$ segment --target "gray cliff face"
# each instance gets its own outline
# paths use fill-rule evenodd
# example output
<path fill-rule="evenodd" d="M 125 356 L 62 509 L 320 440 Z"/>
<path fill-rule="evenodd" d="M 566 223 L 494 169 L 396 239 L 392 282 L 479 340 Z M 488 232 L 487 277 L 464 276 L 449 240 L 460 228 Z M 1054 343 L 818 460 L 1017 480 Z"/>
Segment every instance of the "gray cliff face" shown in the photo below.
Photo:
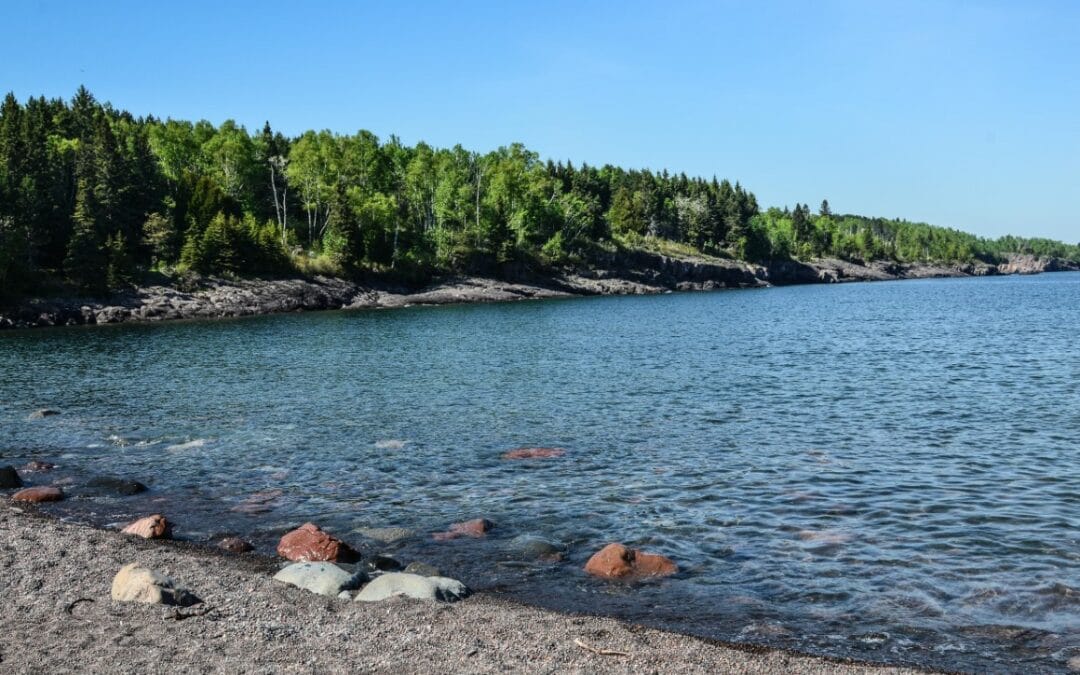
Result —
<path fill-rule="evenodd" d="M 654 294 L 675 291 L 710 290 L 804 284 L 939 277 L 985 276 L 1000 274 L 1032 274 L 1050 271 L 1080 270 L 1076 262 L 1022 255 L 997 265 L 978 262 L 955 266 L 874 261 L 866 265 L 832 258 L 809 262 L 779 261 L 764 266 L 731 260 L 701 257 L 675 257 L 641 251 L 622 251 L 602 257 L 593 268 L 564 270 L 542 275 L 520 269 L 508 273 L 509 280 L 466 277 L 446 278 L 420 290 L 359 284 L 336 278 L 265 280 L 229 280 L 205 277 L 186 290 L 158 284 L 119 293 L 103 299 L 69 298 L 28 300 L 13 308 L 0 310 L 0 328 L 6 328 L 233 317 L 284 312 L 478 302 L 492 302 L 589 295 Z"/>

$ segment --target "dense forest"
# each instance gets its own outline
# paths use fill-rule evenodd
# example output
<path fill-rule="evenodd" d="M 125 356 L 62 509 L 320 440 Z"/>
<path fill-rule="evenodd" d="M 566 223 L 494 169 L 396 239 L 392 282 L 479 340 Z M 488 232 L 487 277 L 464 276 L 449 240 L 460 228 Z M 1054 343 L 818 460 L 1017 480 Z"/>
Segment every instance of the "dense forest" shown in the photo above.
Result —
<path fill-rule="evenodd" d="M 852 260 L 967 262 L 977 258 L 992 262 L 1015 251 L 1080 260 L 1080 245 L 1009 237 L 992 240 L 925 224 L 831 213 L 827 201 L 813 214 L 807 206 L 761 210 L 754 195 L 737 183 L 658 172 L 545 161 L 518 143 L 482 155 L 462 148 L 440 149 L 421 143 L 408 147 L 393 136 L 383 142 L 366 130 L 349 135 L 310 131 L 294 138 L 274 132 L 268 123 L 254 134 L 230 120 L 219 125 L 135 116 L 98 102 L 84 87 L 69 102 L 34 97 L 22 104 L 10 93 L 0 107 L 0 297 L 72 289 L 97 294 L 132 284 L 149 271 L 237 275 L 331 274 L 344 276 L 389 275 L 418 282 L 443 272 L 496 273 L 506 262 L 537 266 L 586 265 L 599 251 L 672 243 L 678 250 L 761 262 L 834 256 Z"/>

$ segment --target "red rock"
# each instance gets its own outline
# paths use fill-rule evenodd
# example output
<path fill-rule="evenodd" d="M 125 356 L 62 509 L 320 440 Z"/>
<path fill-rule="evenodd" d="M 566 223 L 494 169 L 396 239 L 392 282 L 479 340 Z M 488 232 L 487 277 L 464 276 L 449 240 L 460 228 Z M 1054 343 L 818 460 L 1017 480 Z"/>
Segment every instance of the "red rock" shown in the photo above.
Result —
<path fill-rule="evenodd" d="M 226 551 L 239 554 L 253 550 L 253 545 L 246 541 L 237 537 L 227 537 L 217 544 L 220 548 Z"/>
<path fill-rule="evenodd" d="M 129 524 L 122 529 L 122 533 L 133 535 L 148 539 L 154 539 L 167 538 L 171 533 L 171 525 L 163 515 L 155 514 L 150 516 L 139 519 Z"/>
<path fill-rule="evenodd" d="M 606 546 L 590 558 L 585 567 L 586 573 L 605 578 L 635 578 L 674 575 L 678 570 L 677 565 L 671 560 L 663 556 L 632 549 L 616 542 Z"/>
<path fill-rule="evenodd" d="M 288 533 L 282 537 L 277 548 L 278 554 L 291 561 L 303 562 L 310 561 L 353 562 L 359 559 L 359 554 L 342 541 L 328 534 L 312 523 L 306 523 L 299 528 Z"/>
<path fill-rule="evenodd" d="M 62 489 L 54 487 L 40 486 L 23 489 L 12 495 L 12 500 L 19 501 L 37 503 L 58 501 L 64 498 Z"/>
<path fill-rule="evenodd" d="M 503 459 L 513 460 L 532 459 L 555 458 L 564 456 L 567 452 L 563 449 L 559 448 L 523 447 L 506 452 L 502 456 Z"/>
<path fill-rule="evenodd" d="M 445 541 L 465 537 L 479 538 L 484 536 L 494 527 L 494 523 L 486 519 L 481 518 L 452 524 L 448 531 L 434 534 L 433 538 L 438 541 Z"/>

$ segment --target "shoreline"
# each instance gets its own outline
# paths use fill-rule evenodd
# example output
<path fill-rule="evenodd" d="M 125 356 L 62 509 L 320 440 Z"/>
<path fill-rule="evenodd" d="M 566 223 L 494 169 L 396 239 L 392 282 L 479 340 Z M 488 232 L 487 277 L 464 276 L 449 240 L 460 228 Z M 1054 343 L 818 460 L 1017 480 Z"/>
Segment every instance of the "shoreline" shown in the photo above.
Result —
<path fill-rule="evenodd" d="M 360 283 L 329 277 L 270 279 L 243 279 L 201 278 L 187 290 L 168 285 L 151 285 L 120 292 L 104 299 L 70 298 L 28 299 L 13 307 L 0 309 L 0 329 L 224 318 L 304 311 L 391 308 L 426 305 L 504 302 L 556 298 L 615 295 L 648 295 L 682 291 L 700 291 L 812 284 L 1020 274 L 1080 270 L 1080 266 L 1070 261 L 1019 256 L 997 266 L 984 263 L 961 265 L 902 264 L 883 261 L 861 264 L 834 259 L 805 262 L 785 261 L 763 266 L 716 258 L 667 256 L 643 251 L 631 251 L 610 255 L 598 268 L 537 274 L 526 270 L 508 270 L 502 279 L 473 276 L 445 277 L 417 290 L 382 282 Z"/>
<path fill-rule="evenodd" d="M 933 671 L 804 654 L 753 644 L 733 644 L 640 626 L 610 618 L 556 612 L 519 603 L 485 591 L 453 604 L 395 599 L 374 603 L 358 603 L 320 596 L 271 580 L 281 561 L 261 554 L 228 554 L 194 542 L 144 539 L 60 520 L 33 508 L 19 508 L 7 503 L 0 513 L 5 602 L 0 610 L 0 658 L 9 672 L 56 671 L 72 663 L 89 672 L 144 672 L 160 670 L 163 663 L 203 671 L 282 672 L 329 672 L 367 670 L 386 672 L 565 672 L 916 673 Z M 175 578 L 196 593 L 211 611 L 179 621 L 162 605 L 112 602 L 108 588 L 117 569 L 135 561 Z M 626 652 L 629 656 L 598 654 L 588 648 Z"/>

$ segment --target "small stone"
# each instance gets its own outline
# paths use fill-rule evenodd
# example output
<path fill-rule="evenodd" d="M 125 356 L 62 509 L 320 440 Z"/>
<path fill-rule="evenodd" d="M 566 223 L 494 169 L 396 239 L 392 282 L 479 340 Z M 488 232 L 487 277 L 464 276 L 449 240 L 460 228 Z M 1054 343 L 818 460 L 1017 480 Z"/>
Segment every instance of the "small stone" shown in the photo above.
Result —
<path fill-rule="evenodd" d="M 253 550 L 254 546 L 250 543 L 238 537 L 226 537 L 219 542 L 218 547 L 229 552 L 237 554 L 248 552 Z"/>
<path fill-rule="evenodd" d="M 91 479 L 86 486 L 125 496 L 130 496 L 144 492 L 148 489 L 146 485 L 138 481 L 114 477 L 104 476 Z"/>
<path fill-rule="evenodd" d="M 415 536 L 415 531 L 406 528 L 396 527 L 370 528 L 364 527 L 352 531 L 356 534 L 386 544 L 391 544 Z"/>
<path fill-rule="evenodd" d="M 445 541 L 465 537 L 477 538 L 486 536 L 487 532 L 494 528 L 494 522 L 481 518 L 452 524 L 448 531 L 434 534 L 433 538 L 438 541 Z"/>
<path fill-rule="evenodd" d="M 340 599 L 347 600 L 351 600 L 352 598 L 352 594 L 348 591 L 342 591 L 336 596 Z"/>
<path fill-rule="evenodd" d="M 13 495 L 11 500 L 35 503 L 59 501 L 63 499 L 64 495 L 60 488 L 43 486 L 32 487 L 21 490 Z"/>
<path fill-rule="evenodd" d="M 12 466 L 0 467 L 0 489 L 10 489 L 22 487 L 23 484 L 16 469 Z"/>
<path fill-rule="evenodd" d="M 633 578 L 667 576 L 674 574 L 678 571 L 677 565 L 666 557 L 629 548 L 621 544 L 613 543 L 606 546 L 590 558 L 585 567 L 586 573 L 605 578 Z"/>
<path fill-rule="evenodd" d="M 426 563 L 415 561 L 408 564 L 403 571 L 405 573 L 428 577 L 439 577 L 443 576 L 441 570 L 436 567 Z"/>
<path fill-rule="evenodd" d="M 288 533 L 282 537 L 277 548 L 278 554 L 289 560 L 300 562 L 315 561 L 348 562 L 356 562 L 359 558 L 357 552 L 340 540 L 328 534 L 312 523 L 306 523 L 299 528 Z"/>
<path fill-rule="evenodd" d="M 325 562 L 302 562 L 289 565 L 278 572 L 273 578 L 277 581 L 284 583 L 321 595 L 333 597 L 338 596 L 341 592 L 357 588 L 369 578 L 364 573 L 352 574 L 331 563 Z"/>
<path fill-rule="evenodd" d="M 187 606 L 200 602 L 200 600 L 170 578 L 136 563 L 131 563 L 121 568 L 112 581 L 111 596 L 114 601 Z"/>
<path fill-rule="evenodd" d="M 402 596 L 415 599 L 453 602 L 467 597 L 471 591 L 460 581 L 443 577 L 429 577 L 404 573 L 388 573 L 378 577 L 369 583 L 356 597 L 356 601 L 367 602 L 376 602 L 398 596 Z"/>
<path fill-rule="evenodd" d="M 28 417 L 28 419 L 33 420 L 37 420 L 61 414 L 59 412 L 54 410 L 48 409 L 39 409 L 32 412 Z"/>
<path fill-rule="evenodd" d="M 556 458 L 564 456 L 567 452 L 563 449 L 559 448 L 529 447 L 524 447 L 505 452 L 502 456 L 503 459 L 514 460 Z"/>
<path fill-rule="evenodd" d="M 122 529 L 122 533 L 141 537 L 147 539 L 153 539 L 168 538 L 171 533 L 171 525 L 163 515 L 155 514 L 137 520 L 129 524 Z"/>

